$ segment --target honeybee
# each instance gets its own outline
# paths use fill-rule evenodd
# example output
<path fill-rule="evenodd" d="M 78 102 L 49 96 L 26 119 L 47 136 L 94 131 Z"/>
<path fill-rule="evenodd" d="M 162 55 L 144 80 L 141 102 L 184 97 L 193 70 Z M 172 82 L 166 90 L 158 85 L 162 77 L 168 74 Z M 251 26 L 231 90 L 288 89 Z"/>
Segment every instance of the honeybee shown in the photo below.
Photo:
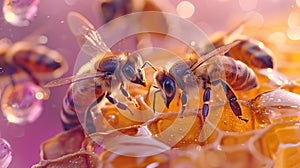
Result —
<path fill-rule="evenodd" d="M 59 77 L 66 72 L 68 67 L 66 63 L 61 54 L 54 50 L 52 50 L 42 45 L 35 45 L 29 42 L 23 41 L 17 42 L 12 44 L 10 40 L 6 39 L 2 39 L 0 42 L 0 66 L 2 70 L 0 74 L 0 79 L 1 77 L 2 82 L 8 78 L 8 82 L 15 86 L 16 84 L 16 79 L 21 79 L 26 74 L 33 83 L 37 85 L 41 86 L 41 79 L 50 79 Z"/>
<path fill-rule="evenodd" d="M 169 70 L 159 70 L 152 65 L 150 66 L 156 71 L 154 74 L 154 86 L 161 92 L 166 107 L 169 108 L 169 104 L 174 100 L 174 95 L 180 91 L 181 103 L 181 108 L 180 117 L 183 117 L 183 113 L 185 110 L 187 103 L 187 95 L 190 92 L 195 92 L 196 88 L 189 88 L 195 86 L 191 85 L 191 81 L 195 76 L 198 85 L 204 89 L 203 98 L 202 114 L 204 118 L 208 116 L 211 90 L 211 87 L 216 85 L 221 84 L 225 92 L 231 108 L 235 115 L 240 119 L 246 122 L 249 120 L 242 118 L 242 111 L 233 90 L 248 90 L 257 87 L 257 79 L 252 69 L 251 69 L 245 64 L 230 57 L 224 57 L 223 55 L 239 42 L 234 42 L 219 48 L 201 57 L 195 54 L 190 54 L 185 58 L 184 62 L 180 61 L 173 64 Z M 156 105 L 154 101 L 152 105 Z M 157 91 L 153 94 L 159 93 Z"/>
<path fill-rule="evenodd" d="M 125 82 L 146 86 L 146 82 L 144 76 L 144 72 L 142 68 L 143 64 L 142 60 L 139 54 L 123 52 L 125 53 L 111 52 L 111 51 L 102 40 L 100 34 L 95 30 L 93 25 L 84 17 L 78 13 L 74 12 L 70 12 L 68 15 L 68 23 L 72 32 L 80 42 L 84 39 L 87 41 L 83 47 L 90 48 L 85 50 L 85 52 L 93 57 L 91 61 L 81 67 L 76 75 L 52 81 L 45 85 L 45 87 L 53 87 L 71 83 L 63 102 L 63 107 L 61 115 L 61 118 L 65 131 L 79 124 L 82 116 L 86 121 L 86 126 L 89 133 L 94 132 L 93 124 L 89 124 L 89 122 L 92 118 L 90 110 L 105 97 L 110 102 L 120 109 L 127 110 L 132 114 L 134 114 L 127 105 L 118 101 L 110 95 L 115 88 L 120 90 L 122 95 L 137 106 L 139 105 L 136 102 L 126 90 L 125 87 Z"/>
<path fill-rule="evenodd" d="M 162 1 L 156 0 L 99 0 L 99 8 L 100 18 L 103 18 L 105 24 L 112 30 L 116 29 L 115 31 L 121 32 L 122 31 L 133 31 L 142 30 L 140 31 L 149 30 L 155 30 L 158 32 L 166 32 L 170 31 L 170 20 L 168 20 L 162 11 L 167 12 L 174 13 L 173 5 L 167 0 Z M 136 47 L 139 49 L 153 47 L 153 41 L 158 40 L 160 41 L 167 40 L 165 34 L 147 33 L 139 33 L 135 35 L 136 41 Z M 127 24 L 126 20 L 130 20 L 134 17 L 134 20 L 138 20 L 138 25 L 133 27 L 133 26 Z M 122 19 L 115 19 L 122 16 L 128 15 L 129 14 L 134 14 L 127 18 L 123 17 Z M 119 25 L 124 25 L 122 30 L 119 29 Z M 172 46 L 174 47 L 174 42 L 172 42 Z M 153 13 L 149 15 L 152 11 Z"/>
<path fill-rule="evenodd" d="M 263 42 L 250 38 L 245 36 L 239 35 L 242 29 L 246 22 L 247 21 L 243 21 L 236 26 L 226 33 L 216 33 L 216 34 L 212 36 L 212 42 L 215 47 L 218 48 L 226 44 L 228 44 L 232 42 L 239 42 L 234 46 L 227 52 L 223 55 L 231 57 L 237 60 L 239 60 L 243 62 L 250 67 L 255 69 L 268 68 L 273 68 L 274 66 L 273 55 L 271 51 L 271 50 L 264 46 Z"/>

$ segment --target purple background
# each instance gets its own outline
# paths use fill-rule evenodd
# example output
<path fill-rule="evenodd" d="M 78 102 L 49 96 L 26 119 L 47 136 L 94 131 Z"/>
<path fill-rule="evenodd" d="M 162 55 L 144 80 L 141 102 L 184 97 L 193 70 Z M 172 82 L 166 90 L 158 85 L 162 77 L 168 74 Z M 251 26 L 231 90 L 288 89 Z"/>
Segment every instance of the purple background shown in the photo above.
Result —
<path fill-rule="evenodd" d="M 92 0 L 76 0 L 74 4 L 70 6 L 63 0 L 41 0 L 37 16 L 31 24 L 27 27 L 15 27 L 5 22 L 2 12 L 0 15 L 0 39 L 5 37 L 15 41 L 19 41 L 31 35 L 44 35 L 48 37 L 47 47 L 58 50 L 68 61 L 70 68 L 66 76 L 73 73 L 72 65 L 74 64 L 80 49 L 77 44 L 75 39 L 70 32 L 66 22 L 66 16 L 69 11 L 76 11 L 81 13 L 85 16 L 98 28 L 102 22 L 100 18 L 96 6 L 98 1 Z M 3 116 L 0 117 L 0 126 L 1 136 L 7 140 L 11 144 L 13 151 L 13 160 L 10 167 L 17 168 L 30 167 L 34 164 L 39 162 L 40 143 L 62 131 L 59 114 L 62 104 L 62 99 L 68 86 L 64 86 L 51 89 L 51 97 L 44 104 L 44 111 L 38 120 L 33 123 L 22 125 L 16 125 L 8 123 Z M 208 34 L 218 30 L 225 30 L 230 28 L 232 20 L 237 21 L 249 12 L 241 9 L 238 0 L 190 0 L 195 6 L 195 13 L 190 20 L 199 26 Z M 266 20 L 281 14 L 287 15 L 296 5 L 295 1 L 289 0 L 290 1 L 268 0 L 266 1 L 258 1 L 257 7 L 253 10 L 260 12 L 264 16 Z M 170 0 L 175 5 L 179 4 L 180 0 Z M 3 2 L 2 0 L 1 7 Z"/>

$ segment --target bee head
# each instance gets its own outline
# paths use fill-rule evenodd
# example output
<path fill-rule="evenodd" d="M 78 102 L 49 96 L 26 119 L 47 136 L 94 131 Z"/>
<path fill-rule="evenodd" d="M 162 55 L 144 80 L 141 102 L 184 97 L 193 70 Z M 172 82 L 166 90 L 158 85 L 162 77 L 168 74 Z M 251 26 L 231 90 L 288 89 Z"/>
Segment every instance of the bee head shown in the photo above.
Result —
<path fill-rule="evenodd" d="M 148 85 L 147 84 L 145 79 L 145 75 L 143 69 L 141 68 L 142 62 L 141 58 L 139 55 L 135 54 L 129 54 L 125 63 L 122 67 L 122 73 L 127 80 L 133 83 L 138 84 L 144 86 Z"/>
<path fill-rule="evenodd" d="M 171 103 L 174 98 L 176 93 L 177 87 L 175 80 L 171 75 L 164 71 L 157 71 L 155 75 L 155 81 L 158 86 L 158 87 L 161 91 L 162 95 L 164 98 L 166 107 L 169 108 L 170 103 Z"/>

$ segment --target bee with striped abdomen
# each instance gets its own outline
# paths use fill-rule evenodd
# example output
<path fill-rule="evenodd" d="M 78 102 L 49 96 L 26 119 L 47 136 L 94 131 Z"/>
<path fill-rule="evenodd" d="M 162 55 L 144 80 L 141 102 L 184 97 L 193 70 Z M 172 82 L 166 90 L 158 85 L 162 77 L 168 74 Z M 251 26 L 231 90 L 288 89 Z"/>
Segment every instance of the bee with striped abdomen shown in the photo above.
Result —
<path fill-rule="evenodd" d="M 8 78 L 8 82 L 11 82 L 12 85 L 15 85 L 16 80 L 23 78 L 27 75 L 33 83 L 39 86 L 42 79 L 51 79 L 59 77 L 67 71 L 67 65 L 61 54 L 54 50 L 52 50 L 42 45 L 35 45 L 29 42 L 23 41 L 18 42 L 11 44 L 10 40 L 6 39 L 2 39 L 0 42 L 0 66 L 2 70 L 0 74 L 0 78 L 2 78 L 2 82 Z"/>
<path fill-rule="evenodd" d="M 238 44 L 232 47 L 228 52 L 223 55 L 228 56 L 241 61 L 248 65 L 250 67 L 255 69 L 268 68 L 273 68 L 274 66 L 273 56 L 271 50 L 264 46 L 263 42 L 253 39 L 243 35 L 240 35 L 240 32 L 246 21 L 244 21 L 239 24 L 227 32 L 225 33 L 216 33 L 212 37 L 212 42 L 216 49 L 226 44 L 232 43 L 233 42 L 237 40 Z"/>
<path fill-rule="evenodd" d="M 169 108 L 169 104 L 174 100 L 174 95 L 180 91 L 181 107 L 180 117 L 183 117 L 183 113 L 186 107 L 185 107 L 188 101 L 187 96 L 191 91 L 195 92 L 196 88 L 191 88 L 191 79 L 196 78 L 199 87 L 204 88 L 203 99 L 202 113 L 204 117 L 207 117 L 209 111 L 209 107 L 211 88 L 217 84 L 221 84 L 228 100 L 231 108 L 235 115 L 240 119 L 247 122 L 247 119 L 242 118 L 242 114 L 241 109 L 233 90 L 248 90 L 257 87 L 257 79 L 252 69 L 251 69 L 245 64 L 230 57 L 224 57 L 222 54 L 226 53 L 231 47 L 237 44 L 236 42 L 221 47 L 199 58 L 196 54 L 190 54 L 186 57 L 184 62 L 178 62 L 172 65 L 170 69 L 161 71 L 152 66 L 156 71 L 154 75 L 154 87 L 158 88 L 158 91 L 162 94 L 166 107 Z M 155 107 L 155 102 L 152 103 Z M 157 91 L 153 94 L 159 93 Z"/>
<path fill-rule="evenodd" d="M 82 66 L 76 75 L 52 81 L 44 86 L 47 87 L 53 87 L 66 84 L 71 84 L 67 93 L 64 99 L 63 109 L 61 115 L 63 125 L 66 130 L 80 124 L 80 119 L 84 118 L 89 133 L 96 131 L 92 123 L 91 109 L 105 97 L 110 102 L 120 109 L 127 110 L 132 114 L 134 114 L 127 105 L 115 99 L 111 94 L 114 90 L 120 90 L 122 95 L 126 97 L 131 102 L 138 106 L 136 102 L 127 91 L 125 87 L 126 82 L 146 86 L 146 82 L 144 79 L 144 73 L 142 69 L 142 61 L 140 55 L 133 53 L 125 53 L 111 52 L 111 51 L 102 40 L 100 34 L 96 31 L 91 23 L 79 13 L 71 12 L 68 16 L 68 23 L 72 32 L 81 43 L 84 51 L 94 58 L 91 61 Z M 87 41 L 83 44 L 83 40 Z"/>

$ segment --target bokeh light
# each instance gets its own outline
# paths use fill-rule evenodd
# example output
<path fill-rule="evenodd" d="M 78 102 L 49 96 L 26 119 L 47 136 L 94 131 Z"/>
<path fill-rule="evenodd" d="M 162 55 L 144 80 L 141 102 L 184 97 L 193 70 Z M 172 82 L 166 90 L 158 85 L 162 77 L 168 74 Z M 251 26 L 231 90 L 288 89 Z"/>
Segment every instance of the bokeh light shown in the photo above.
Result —
<path fill-rule="evenodd" d="M 252 11 L 253 12 L 249 12 L 246 16 L 246 20 L 247 18 L 248 20 L 247 24 L 248 23 L 251 25 L 258 27 L 262 26 L 264 23 L 264 18 L 262 14 L 258 12 Z"/>
<path fill-rule="evenodd" d="M 183 18 L 188 18 L 192 17 L 195 11 L 195 7 L 191 2 L 187 1 L 183 1 L 181 2 L 177 5 L 176 10 L 179 16 Z"/>
<path fill-rule="evenodd" d="M 289 39 L 294 40 L 300 40 L 300 28 L 288 28 L 286 33 Z"/>
<path fill-rule="evenodd" d="M 282 44 L 286 42 L 286 35 L 282 32 L 275 32 L 271 34 L 268 40 L 268 41 L 272 43 L 276 43 L 280 44 L 278 43 Z"/>
<path fill-rule="evenodd" d="M 10 23 L 11 22 L 15 21 L 16 19 L 16 15 L 12 12 L 8 12 L 4 14 L 4 17 L 6 21 Z"/>
<path fill-rule="evenodd" d="M 293 11 L 289 14 L 288 19 L 288 25 L 291 29 L 292 28 L 300 27 L 300 13 L 295 11 Z"/>
<path fill-rule="evenodd" d="M 300 6 L 300 0 L 296 0 L 296 3 L 299 8 Z"/>

